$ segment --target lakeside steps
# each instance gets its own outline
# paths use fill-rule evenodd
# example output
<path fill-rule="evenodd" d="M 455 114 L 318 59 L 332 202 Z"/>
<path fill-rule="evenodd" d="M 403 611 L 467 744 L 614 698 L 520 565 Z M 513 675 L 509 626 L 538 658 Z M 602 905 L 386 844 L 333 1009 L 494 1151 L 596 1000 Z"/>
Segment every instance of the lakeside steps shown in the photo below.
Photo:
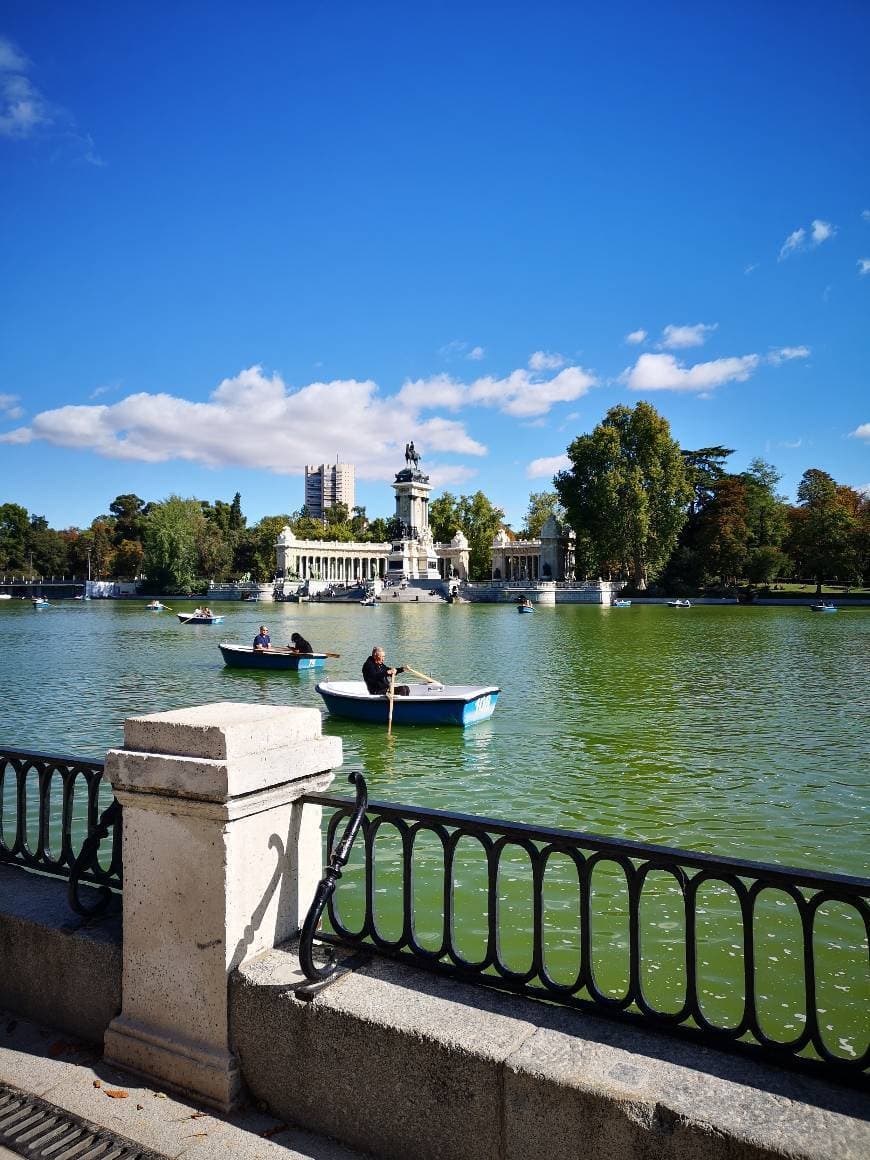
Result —
<path fill-rule="evenodd" d="M 60 779 L 66 821 L 72 813 L 76 779 L 84 778 L 91 830 L 100 813 L 100 764 L 6 752 L 0 756 L 6 776 L 25 788 L 35 772 L 41 791 L 37 839 L 28 846 L 26 810 L 19 793 L 14 842 L 9 814 L 4 819 L 0 895 L 0 1004 L 87 1040 L 104 1042 L 106 1060 L 223 1109 L 232 1107 L 245 1087 L 278 1115 L 382 1156 L 437 1158 L 575 1157 L 580 1139 L 589 1157 L 854 1157 L 870 1151 L 865 1098 L 820 1076 L 789 1072 L 755 1058 L 716 1051 L 697 1040 L 620 1022 L 506 992 L 523 988 L 500 963 L 502 991 L 428 973 L 377 954 L 391 949 L 372 921 L 373 885 L 368 890 L 362 940 L 332 921 L 353 949 L 337 948 L 349 972 L 306 1001 L 295 939 L 322 874 L 321 811 L 331 808 L 330 843 L 353 805 L 326 793 L 343 758 L 340 738 L 323 736 L 317 710 L 223 703 L 127 719 L 123 748 L 109 751 L 104 768 L 124 815 L 84 871 L 89 881 L 123 885 L 123 892 L 103 918 L 70 920 L 65 883 L 19 870 L 20 865 L 67 876 L 76 854 L 66 833 L 61 850 L 51 849 L 49 817 L 52 779 Z M 635 886 L 652 867 L 668 868 L 689 885 L 697 875 L 744 882 L 743 902 L 776 882 L 812 916 L 829 899 L 846 900 L 868 923 L 870 882 L 805 872 L 796 881 L 777 868 L 444 813 L 369 802 L 366 848 L 384 823 L 443 832 L 453 850 L 462 833 L 475 834 L 493 850 L 516 844 L 579 850 L 584 861 L 608 856 L 633 865 Z M 414 933 L 405 899 L 401 937 Z M 866 1056 L 853 1078 L 866 1082 Z M 490 927 L 489 945 L 497 951 L 497 929 Z"/>

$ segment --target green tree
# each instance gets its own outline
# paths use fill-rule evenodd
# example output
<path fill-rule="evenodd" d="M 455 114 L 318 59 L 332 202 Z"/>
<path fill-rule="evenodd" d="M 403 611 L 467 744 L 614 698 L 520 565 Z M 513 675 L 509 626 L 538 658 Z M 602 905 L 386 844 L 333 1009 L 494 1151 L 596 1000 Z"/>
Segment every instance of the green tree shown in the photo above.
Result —
<path fill-rule="evenodd" d="M 274 578 L 276 571 L 276 542 L 284 527 L 291 523 L 289 515 L 264 516 L 253 529 L 254 541 L 254 548 L 251 567 L 252 578 L 260 582 L 265 582 Z"/>
<path fill-rule="evenodd" d="M 741 477 L 725 474 L 713 484 L 711 496 L 700 515 L 697 536 L 697 542 L 707 568 L 721 579 L 723 584 L 735 584 L 741 575 L 749 553 L 750 536 L 746 487 Z"/>
<path fill-rule="evenodd" d="M 788 527 L 788 503 L 775 491 L 781 477 L 774 466 L 757 457 L 741 476 L 746 488 L 747 518 L 751 548 L 770 547 L 779 548 L 785 537 Z"/>
<path fill-rule="evenodd" d="M 24 570 L 29 564 L 27 549 L 30 521 L 27 509 L 15 503 L 0 504 L 0 566 L 4 570 Z"/>
<path fill-rule="evenodd" d="M 686 478 L 694 493 L 691 503 L 691 513 L 694 514 L 702 509 L 712 496 L 715 483 L 725 474 L 724 461 L 735 451 L 720 445 L 716 445 L 695 450 L 682 450 L 681 453 L 686 471 Z"/>
<path fill-rule="evenodd" d="M 144 546 L 138 539 L 134 540 L 124 539 L 116 546 L 114 557 L 114 573 L 117 578 L 131 580 L 136 578 L 140 574 L 144 557 Z"/>
<path fill-rule="evenodd" d="M 460 527 L 459 502 L 451 492 L 446 492 L 429 503 L 429 525 L 434 541 L 438 543 L 449 543 Z"/>
<path fill-rule="evenodd" d="M 590 435 L 579 436 L 567 448 L 572 467 L 558 475 L 553 483 L 579 540 L 588 541 L 588 553 L 603 571 L 615 564 L 641 589 L 665 566 L 685 521 L 692 490 L 678 444 L 672 439 L 667 421 L 648 403 L 640 402 L 632 409 L 622 405 L 612 408 Z"/>
<path fill-rule="evenodd" d="M 114 535 L 116 546 L 124 540 L 141 542 L 144 536 L 145 524 L 145 503 L 139 496 L 132 493 L 127 493 L 116 497 L 109 506 L 109 510 L 114 526 Z"/>
<path fill-rule="evenodd" d="M 819 596 L 823 581 L 850 581 L 860 569 L 855 550 L 858 541 L 860 496 L 850 488 L 840 488 L 828 473 L 818 469 L 809 469 L 804 473 L 798 488 L 798 505 L 790 514 L 790 529 L 786 547 L 801 573 L 815 580 Z"/>
<path fill-rule="evenodd" d="M 524 524 L 519 534 L 520 539 L 536 539 L 540 538 L 542 528 L 547 519 L 553 516 L 561 523 L 565 521 L 565 512 L 559 501 L 558 494 L 554 491 L 530 492 L 527 511 L 524 520 Z"/>
<path fill-rule="evenodd" d="M 146 522 L 144 570 L 155 586 L 165 591 L 190 591 L 197 581 L 198 553 L 197 546 L 206 518 L 198 501 L 173 495 L 164 501 L 151 506 Z"/>
<path fill-rule="evenodd" d="M 479 490 L 470 496 L 461 496 L 458 502 L 459 526 L 466 536 L 469 544 L 469 579 L 473 581 L 485 581 L 491 577 L 491 553 L 493 539 L 501 527 L 504 519 L 504 511 L 493 505 L 484 493 Z"/>

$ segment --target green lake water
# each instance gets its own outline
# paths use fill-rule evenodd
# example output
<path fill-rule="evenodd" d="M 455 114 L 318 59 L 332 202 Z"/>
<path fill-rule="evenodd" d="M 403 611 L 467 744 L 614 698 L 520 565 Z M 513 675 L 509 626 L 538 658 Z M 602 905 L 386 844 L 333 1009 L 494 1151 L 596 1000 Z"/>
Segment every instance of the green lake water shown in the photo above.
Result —
<path fill-rule="evenodd" d="M 324 718 L 324 731 L 342 737 L 346 768 L 364 768 L 372 798 L 862 876 L 868 874 L 867 710 L 870 679 L 870 609 L 848 609 L 823 617 L 801 607 L 665 606 L 538 608 L 533 616 L 518 616 L 513 606 L 221 604 L 226 621 L 218 626 L 181 626 L 173 613 L 147 613 L 143 601 L 62 602 L 38 612 L 22 601 L 0 602 L 0 745 L 101 759 L 108 748 L 121 744 L 125 716 L 224 700 L 323 707 L 314 687 L 324 677 L 356 679 L 373 644 L 385 646 L 388 663 L 404 663 L 447 683 L 497 683 L 503 691 L 493 719 L 465 730 L 408 728 L 394 730 Z M 818 927 L 829 969 L 820 1007 L 830 1015 L 831 1048 L 853 1057 L 867 1042 L 867 948 L 852 912 L 829 912 Z M 768 909 L 777 944 L 758 966 L 761 988 L 769 980 L 769 1026 L 787 1039 L 800 1015 L 799 945 L 794 919 L 782 899 L 771 898 Z M 263 620 L 277 645 L 297 630 L 317 648 L 342 654 L 319 673 L 248 673 L 223 667 L 218 641 L 250 642 Z M 711 894 L 704 992 L 725 1021 L 742 963 L 732 904 Z M 665 1007 L 679 987 L 680 909 L 664 881 L 645 937 L 661 942 L 660 975 L 646 982 Z M 554 929 L 547 965 L 568 980 L 576 957 L 576 906 L 568 868 L 555 865 L 547 905 Z M 598 928 L 610 943 L 609 961 L 600 963 L 601 983 L 618 995 L 625 974 L 626 920 L 620 886 L 603 874 L 598 891 L 609 907 Z M 520 861 L 502 883 L 504 914 L 513 927 L 505 947 L 518 968 L 528 956 L 529 878 Z M 471 851 L 465 861 L 464 952 L 474 958 L 486 933 L 479 900 L 485 883 Z M 423 873 L 415 889 L 431 909 L 428 934 L 437 942 L 438 876 L 428 886 Z M 343 880 L 345 915 L 358 914 L 358 861 Z M 377 889 L 388 895 L 397 876 L 386 839 Z M 438 850 L 420 847 L 421 866 L 438 862 Z M 384 906 L 384 928 L 396 925 L 396 909 Z M 342 777 L 332 788 L 344 797 L 352 793 Z"/>

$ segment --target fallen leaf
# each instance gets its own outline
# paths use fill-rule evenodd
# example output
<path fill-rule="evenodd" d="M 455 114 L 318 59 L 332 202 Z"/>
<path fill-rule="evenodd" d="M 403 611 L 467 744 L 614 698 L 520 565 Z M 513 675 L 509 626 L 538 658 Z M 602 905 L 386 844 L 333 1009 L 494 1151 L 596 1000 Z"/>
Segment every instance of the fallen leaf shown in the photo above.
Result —
<path fill-rule="evenodd" d="M 191 1114 L 190 1119 L 196 1119 L 206 1117 L 207 1113 L 200 1111 L 198 1111 Z"/>
<path fill-rule="evenodd" d="M 129 1092 L 122 1089 L 104 1089 L 104 1094 L 111 1098 L 119 1099 L 128 1098 L 129 1096 Z"/>
<path fill-rule="evenodd" d="M 136 1110 L 143 1110 L 143 1105 L 139 1104 L 136 1105 Z"/>
<path fill-rule="evenodd" d="M 100 1080 L 96 1078 L 93 1082 L 93 1087 L 97 1089 L 101 1088 L 102 1084 Z"/>
<path fill-rule="evenodd" d="M 209 1134 L 206 1132 L 199 1132 L 195 1133 L 189 1134 L 186 1138 L 206 1138 Z"/>
<path fill-rule="evenodd" d="M 166 1099 L 168 1098 L 166 1094 L 161 1092 L 155 1092 L 153 1097 L 160 1099 Z"/>

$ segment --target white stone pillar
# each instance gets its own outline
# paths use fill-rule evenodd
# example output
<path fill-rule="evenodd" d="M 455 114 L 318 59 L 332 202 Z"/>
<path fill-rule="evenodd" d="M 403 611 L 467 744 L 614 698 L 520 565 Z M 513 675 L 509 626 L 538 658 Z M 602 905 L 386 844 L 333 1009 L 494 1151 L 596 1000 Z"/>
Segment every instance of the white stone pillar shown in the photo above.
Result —
<path fill-rule="evenodd" d="M 299 929 L 322 872 L 320 807 L 298 803 L 305 793 L 326 789 L 343 757 L 340 738 L 321 736 L 321 717 L 318 709 L 219 703 L 125 720 L 123 749 L 109 751 L 105 769 L 123 809 L 123 1010 L 105 1032 L 106 1060 L 228 1111 L 239 1095 L 239 1071 L 231 1046 L 228 1016 L 228 976 L 240 963 L 289 938 Z"/>

